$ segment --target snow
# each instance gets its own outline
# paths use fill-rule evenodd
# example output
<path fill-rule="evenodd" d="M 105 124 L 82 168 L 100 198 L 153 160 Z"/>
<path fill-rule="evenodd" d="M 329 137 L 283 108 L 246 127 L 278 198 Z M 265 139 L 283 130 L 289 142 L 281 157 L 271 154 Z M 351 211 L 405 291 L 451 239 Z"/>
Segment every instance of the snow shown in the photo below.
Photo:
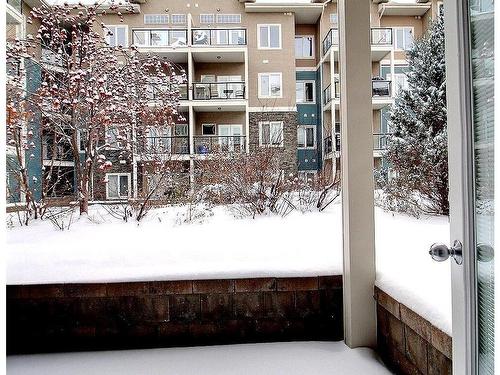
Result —
<path fill-rule="evenodd" d="M 379 375 L 391 374 L 380 361 L 372 350 L 366 348 L 350 349 L 342 342 L 290 342 L 202 347 L 159 349 L 95 352 L 11 356 L 7 357 L 7 374 L 12 375 L 68 375 L 100 374 L 115 375 L 146 374 L 151 375 L 189 374 L 220 375 L 228 374 L 235 375 L 251 374 L 270 375 L 300 375 L 307 374 L 324 375 L 331 374 L 354 375 L 362 374 Z"/>
<path fill-rule="evenodd" d="M 275 216 L 252 219 L 236 219 L 226 207 L 214 207 L 212 216 L 206 215 L 203 224 L 183 223 L 187 208 L 178 206 L 152 210 L 141 224 L 111 219 L 102 208 L 93 207 L 88 217 L 77 218 L 68 231 L 57 231 L 50 222 L 33 221 L 30 227 L 15 227 L 7 232 L 7 284 L 74 283 L 260 277 L 279 277 L 333 275 L 342 274 L 342 241 L 341 204 L 337 201 L 324 211 L 307 213 L 294 212 L 284 218 Z M 449 243 L 449 226 L 447 217 L 425 217 L 418 219 L 375 208 L 376 234 L 377 286 L 446 332 L 451 334 L 451 294 L 450 261 L 439 263 L 432 261 L 428 253 L 429 246 L 435 242 Z"/>

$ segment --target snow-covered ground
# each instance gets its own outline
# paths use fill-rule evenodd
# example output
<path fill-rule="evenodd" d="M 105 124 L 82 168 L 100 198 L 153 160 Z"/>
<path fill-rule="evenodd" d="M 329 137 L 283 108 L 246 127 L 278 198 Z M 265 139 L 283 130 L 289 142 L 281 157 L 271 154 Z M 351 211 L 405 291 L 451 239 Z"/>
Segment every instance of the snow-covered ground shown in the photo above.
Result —
<path fill-rule="evenodd" d="M 103 209 L 93 208 L 88 218 L 77 218 L 68 231 L 57 231 L 49 221 L 34 221 L 30 227 L 17 227 L 7 232 L 7 283 L 13 284 L 138 281 L 252 277 L 333 275 L 342 273 L 341 203 L 337 202 L 323 212 L 302 213 L 294 212 L 286 217 L 260 217 L 256 219 L 236 219 L 225 207 L 218 207 L 200 223 L 183 223 L 188 207 L 172 207 L 151 211 L 139 226 L 133 221 L 126 223 L 109 217 Z M 451 301 L 450 262 L 434 263 L 428 254 L 429 246 L 434 242 L 449 242 L 448 218 L 436 217 L 419 219 L 375 209 L 376 226 L 377 280 L 378 286 L 446 332 L 451 333 Z"/>
<path fill-rule="evenodd" d="M 323 375 L 331 374 L 352 375 L 367 374 L 374 375 L 391 374 L 378 359 L 371 349 L 350 349 L 342 342 L 291 342 L 201 347 L 118 351 L 11 356 L 7 357 L 7 374 L 12 375 L 86 375 L 90 374 L 123 375 L 139 374 L 156 375 L 190 374 L 219 375 L 229 374 L 234 375 L 252 374 L 269 375 L 302 375 L 306 374 Z"/>

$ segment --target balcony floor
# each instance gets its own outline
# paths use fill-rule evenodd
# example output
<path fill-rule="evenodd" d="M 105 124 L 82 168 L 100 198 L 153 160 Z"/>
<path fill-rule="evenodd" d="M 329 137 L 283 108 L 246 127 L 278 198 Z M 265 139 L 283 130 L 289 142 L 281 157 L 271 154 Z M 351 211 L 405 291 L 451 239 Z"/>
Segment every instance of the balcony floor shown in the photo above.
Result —
<path fill-rule="evenodd" d="M 372 375 L 383 374 L 392 374 L 384 366 L 372 350 L 364 348 L 350 349 L 342 342 L 288 342 L 217 346 L 158 349 L 90 352 L 12 356 L 7 357 L 7 374 L 12 375 L 50 375 L 69 374 L 74 375 L 93 374 L 122 375 L 141 374 L 156 375 L 181 374 L 230 375 L 257 374 L 268 375 L 281 374 L 294 375 L 313 374 L 317 375 L 336 374 L 349 375 L 368 374 Z"/>

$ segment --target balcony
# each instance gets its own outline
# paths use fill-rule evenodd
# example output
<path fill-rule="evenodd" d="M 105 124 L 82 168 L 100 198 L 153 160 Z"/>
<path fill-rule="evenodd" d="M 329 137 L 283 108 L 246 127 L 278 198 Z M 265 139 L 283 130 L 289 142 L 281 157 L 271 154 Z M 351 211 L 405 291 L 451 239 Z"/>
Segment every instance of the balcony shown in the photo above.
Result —
<path fill-rule="evenodd" d="M 325 137 L 323 141 L 324 143 L 324 155 L 327 156 L 333 152 L 339 153 L 341 150 L 340 144 L 341 142 L 341 133 L 333 133 L 335 134 Z M 381 156 L 381 152 L 387 149 L 387 141 L 390 134 L 388 133 L 373 133 L 373 149 L 375 156 Z M 331 141 L 334 140 L 334 143 Z"/>
<path fill-rule="evenodd" d="M 393 42 L 393 32 L 392 28 L 382 27 L 372 27 L 370 34 L 370 41 L 372 48 L 372 60 L 379 61 L 387 52 L 387 48 L 392 48 Z M 337 28 L 331 28 L 323 40 L 322 45 L 322 51 L 324 57 L 332 46 L 339 46 L 339 32 Z"/>
<path fill-rule="evenodd" d="M 184 155 L 189 154 L 189 136 L 149 136 L 145 138 L 144 146 L 142 151 L 147 155 L 154 155 L 171 154 Z"/>
<path fill-rule="evenodd" d="M 241 99 L 245 99 L 245 82 L 228 82 L 206 83 L 197 82 L 193 84 L 193 100 L 224 100 Z"/>
<path fill-rule="evenodd" d="M 372 101 L 374 109 L 380 109 L 391 103 L 392 103 L 392 99 L 391 80 L 372 79 Z M 332 97 L 332 92 L 331 85 L 328 85 L 323 91 L 323 103 L 325 107 L 334 99 L 340 99 L 340 81 L 334 81 L 334 92 Z M 337 107 L 340 103 L 337 101 L 335 104 Z"/>
<path fill-rule="evenodd" d="M 230 152 L 241 153 L 245 152 L 245 144 L 246 136 L 218 136 L 194 136 L 194 145 L 195 153 L 201 155 L 205 155 L 213 153 L 222 152 Z"/>
<path fill-rule="evenodd" d="M 146 88 L 146 94 L 149 100 L 154 100 L 162 98 L 162 91 L 171 89 L 172 85 L 170 84 L 160 85 L 162 84 L 147 84 L 145 90 Z M 188 100 L 188 83 L 180 83 L 173 85 L 173 87 L 178 89 L 179 93 L 179 100 Z"/>
<path fill-rule="evenodd" d="M 187 29 L 136 29 L 132 31 L 133 44 L 137 47 L 142 48 L 180 47 L 184 47 L 187 46 Z"/>
<path fill-rule="evenodd" d="M 200 46 L 243 46 L 247 44 L 246 29 L 193 29 L 192 32 L 192 45 L 197 47 Z"/>
<path fill-rule="evenodd" d="M 378 80 L 374 79 L 373 81 L 372 79 L 372 95 L 374 98 L 377 97 L 390 97 L 391 95 L 391 81 L 389 80 Z"/>
<path fill-rule="evenodd" d="M 377 152 L 383 151 L 387 149 L 387 141 L 390 134 L 386 133 L 374 133 L 373 136 L 373 147 L 374 151 L 379 151 Z"/>

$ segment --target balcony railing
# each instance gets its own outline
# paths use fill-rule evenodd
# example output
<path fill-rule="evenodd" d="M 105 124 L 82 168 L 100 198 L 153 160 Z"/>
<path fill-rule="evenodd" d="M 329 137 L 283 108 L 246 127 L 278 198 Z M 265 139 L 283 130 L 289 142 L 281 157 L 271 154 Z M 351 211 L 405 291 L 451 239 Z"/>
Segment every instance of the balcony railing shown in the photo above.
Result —
<path fill-rule="evenodd" d="M 63 60 L 61 56 L 55 53 L 51 50 L 47 48 L 42 47 L 41 54 L 41 61 L 42 63 L 58 67 L 62 67 L 63 65 Z"/>
<path fill-rule="evenodd" d="M 22 14 L 22 0 L 7 0 L 7 4 L 8 4 L 14 8 L 17 11 Z"/>
<path fill-rule="evenodd" d="M 147 98 L 152 100 L 161 99 L 162 95 L 161 90 L 169 90 L 172 86 L 168 84 L 146 84 L 145 86 Z M 175 85 L 179 89 L 180 100 L 188 100 L 188 83 L 180 83 Z"/>
<path fill-rule="evenodd" d="M 201 155 L 214 153 L 219 152 L 233 152 L 240 153 L 245 152 L 245 142 L 246 136 L 219 136 L 215 135 L 213 136 L 194 136 L 194 143 L 195 153 Z"/>
<path fill-rule="evenodd" d="M 189 136 L 149 136 L 145 138 L 144 147 L 142 151 L 147 154 L 189 154 Z"/>
<path fill-rule="evenodd" d="M 193 100 L 216 100 L 239 99 L 245 99 L 245 82 L 218 82 L 216 83 L 193 83 Z"/>
<path fill-rule="evenodd" d="M 330 83 L 323 91 L 324 106 L 325 105 L 326 105 L 332 100 L 331 89 L 331 85 Z"/>
<path fill-rule="evenodd" d="M 324 56 L 328 51 L 332 45 L 338 45 L 339 43 L 339 36 L 338 29 L 336 28 L 331 28 L 323 40 L 322 44 L 322 48 L 323 54 Z"/>
<path fill-rule="evenodd" d="M 371 45 L 392 45 L 393 41 L 393 32 L 392 28 L 388 28 L 374 27 L 375 28 L 371 28 Z"/>
<path fill-rule="evenodd" d="M 387 148 L 387 141 L 390 134 L 386 133 L 374 133 L 373 136 L 373 142 L 374 140 L 373 147 L 374 151 L 379 151 L 386 150 Z"/>
<path fill-rule="evenodd" d="M 136 29 L 132 31 L 133 40 L 133 44 L 138 47 L 179 47 L 187 45 L 187 29 Z"/>
<path fill-rule="evenodd" d="M 371 30 L 370 39 L 371 45 L 376 46 L 389 46 L 393 44 L 393 32 L 392 28 L 374 27 Z M 323 40 L 322 45 L 322 51 L 324 56 L 328 52 L 332 45 L 339 46 L 339 32 L 337 28 L 331 28 Z"/>
<path fill-rule="evenodd" d="M 245 45 L 247 44 L 246 33 L 246 29 L 193 29 L 192 32 L 192 46 L 234 46 Z"/>
<path fill-rule="evenodd" d="M 390 97 L 391 95 L 391 81 L 387 80 L 372 80 L 372 96 L 375 97 Z"/>

